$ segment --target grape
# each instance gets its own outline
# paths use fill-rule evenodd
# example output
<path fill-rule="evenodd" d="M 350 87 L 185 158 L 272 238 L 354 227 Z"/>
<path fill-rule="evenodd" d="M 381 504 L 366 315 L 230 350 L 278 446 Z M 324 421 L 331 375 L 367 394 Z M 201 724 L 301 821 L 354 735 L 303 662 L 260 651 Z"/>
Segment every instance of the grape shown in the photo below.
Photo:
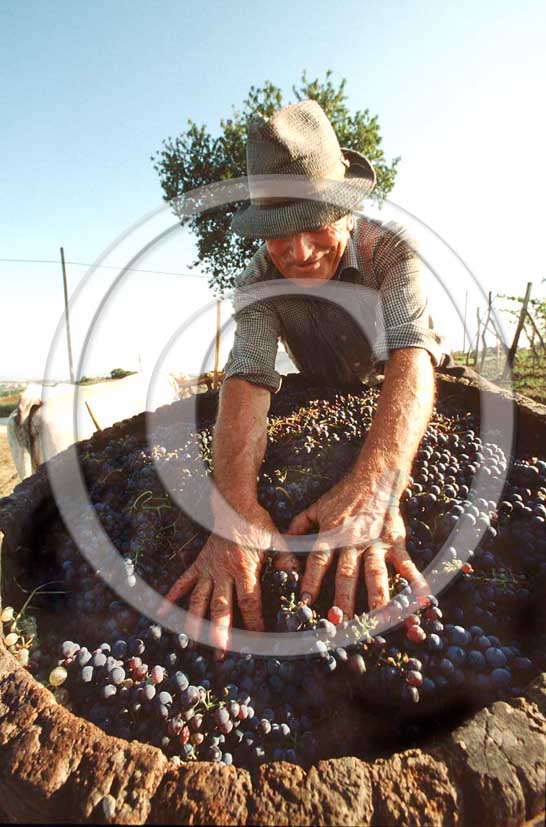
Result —
<path fill-rule="evenodd" d="M 483 671 L 486 667 L 486 660 L 482 652 L 478 650 L 472 650 L 468 652 L 467 658 L 467 662 L 468 666 L 477 671 Z"/>
<path fill-rule="evenodd" d="M 71 641 L 64 641 L 61 647 L 61 651 L 63 658 L 71 658 L 77 653 L 80 648 L 78 644 Z"/>
<path fill-rule="evenodd" d="M 328 613 L 327 617 L 329 622 L 335 625 L 339 625 L 343 619 L 343 613 L 341 609 L 337 606 L 333 606 L 328 610 Z"/>
<path fill-rule="evenodd" d="M 420 699 L 419 690 L 414 686 L 407 684 L 403 688 L 403 697 L 413 703 L 418 703 Z"/>
<path fill-rule="evenodd" d="M 58 666 L 51 671 L 49 677 L 49 683 L 54 687 L 58 687 L 62 685 L 66 680 L 68 676 L 67 670 L 62 666 Z"/>
<path fill-rule="evenodd" d="M 86 647 L 82 647 L 79 651 L 76 657 L 77 662 L 80 667 L 86 666 L 92 660 L 92 655 Z"/>
<path fill-rule="evenodd" d="M 181 718 L 177 717 L 169 719 L 167 730 L 171 737 L 175 737 L 180 735 L 184 729 L 184 723 Z"/>
<path fill-rule="evenodd" d="M 9 623 L 14 620 L 15 616 L 15 612 L 12 606 L 5 606 L 1 613 L 0 617 L 1 623 Z"/>
<path fill-rule="evenodd" d="M 129 652 L 134 656 L 139 656 L 143 654 L 145 650 L 145 645 L 142 639 L 132 637 L 129 639 L 128 644 Z"/>
<path fill-rule="evenodd" d="M 509 685 L 511 681 L 512 676 L 510 670 L 506 668 L 495 668 L 491 673 L 490 678 L 491 682 L 495 687 L 499 688 L 503 688 Z"/>
<path fill-rule="evenodd" d="M 456 667 L 461 665 L 465 662 L 466 658 L 466 654 L 463 648 L 459 646 L 455 646 L 451 645 L 453 646 L 449 646 L 446 652 L 446 656 Z"/>
<path fill-rule="evenodd" d="M 196 705 L 199 701 L 199 692 L 197 687 L 190 685 L 184 690 L 180 694 L 180 702 L 183 707 L 191 707 Z"/>
<path fill-rule="evenodd" d="M 149 702 L 153 700 L 156 696 L 156 687 L 152 684 L 146 684 L 141 687 L 141 695 L 144 700 Z"/>
<path fill-rule="evenodd" d="M 162 682 L 165 676 L 165 668 L 159 665 L 156 665 L 151 669 L 150 674 L 151 679 L 154 684 L 158 684 Z"/>
<path fill-rule="evenodd" d="M 107 684 L 101 688 L 100 693 L 102 700 L 106 701 L 110 701 L 115 697 L 117 693 L 117 689 L 115 685 L 111 684 Z"/>
<path fill-rule="evenodd" d="M 462 647 L 466 646 L 470 642 L 471 636 L 463 627 L 459 626 L 453 626 L 448 634 L 450 641 L 457 646 Z"/>
<path fill-rule="evenodd" d="M 428 649 L 432 651 L 442 651 L 444 644 L 442 638 L 437 634 L 432 634 L 428 635 L 427 643 Z"/>
<path fill-rule="evenodd" d="M 230 721 L 230 717 L 229 712 L 225 707 L 221 707 L 215 710 L 214 717 L 216 724 L 220 726 Z"/>
<path fill-rule="evenodd" d="M 421 672 L 416 670 L 409 670 L 406 676 L 406 680 L 409 685 L 415 687 L 420 687 L 423 682 L 423 676 Z"/>
<path fill-rule="evenodd" d="M 419 643 L 424 641 L 427 637 L 425 630 L 420 626 L 416 625 L 412 625 L 407 628 L 406 637 L 411 641 L 415 643 Z"/>
<path fill-rule="evenodd" d="M 182 692 L 188 688 L 189 684 L 189 680 L 186 674 L 180 671 L 178 671 L 173 675 L 172 682 L 176 692 Z"/>
<path fill-rule="evenodd" d="M 446 658 L 442 658 L 439 664 L 439 668 L 441 672 L 445 675 L 449 675 L 454 672 L 455 667 L 453 663 L 450 659 Z"/>
<path fill-rule="evenodd" d="M 485 651 L 485 660 L 489 666 L 495 668 L 499 667 L 503 667 L 507 664 L 507 659 L 503 652 L 498 648 L 492 646 Z"/>
<path fill-rule="evenodd" d="M 313 619 L 313 611 L 308 605 L 303 604 L 298 607 L 297 612 L 297 616 L 302 624 L 306 624 Z"/>
<path fill-rule="evenodd" d="M 124 681 L 126 676 L 125 671 L 123 668 L 116 666 L 110 673 L 109 677 L 111 681 L 114 685 L 118 686 Z"/>
<path fill-rule="evenodd" d="M 15 645 L 18 641 L 20 636 L 16 633 L 12 632 L 7 634 L 4 639 L 4 642 L 7 647 L 11 647 Z"/>

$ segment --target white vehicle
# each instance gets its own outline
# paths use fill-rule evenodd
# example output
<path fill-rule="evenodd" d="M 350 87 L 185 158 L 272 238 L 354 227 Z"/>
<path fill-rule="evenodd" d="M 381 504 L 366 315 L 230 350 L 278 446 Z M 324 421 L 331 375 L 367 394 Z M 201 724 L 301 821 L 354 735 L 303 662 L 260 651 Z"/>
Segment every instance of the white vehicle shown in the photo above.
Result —
<path fill-rule="evenodd" d="M 75 442 L 91 437 L 96 430 L 103 429 L 146 410 L 151 411 L 178 400 L 183 395 L 179 388 L 182 377 L 169 374 L 161 374 L 150 383 L 142 374 L 134 374 L 123 378 L 85 385 L 73 385 L 69 383 L 60 383 L 51 387 L 38 384 L 29 384 L 22 394 L 18 406 L 8 419 L 7 433 L 10 450 L 20 479 L 28 477 L 43 463 Z M 76 397 L 76 410 L 73 404 Z M 75 414 L 77 427 L 75 432 Z"/>

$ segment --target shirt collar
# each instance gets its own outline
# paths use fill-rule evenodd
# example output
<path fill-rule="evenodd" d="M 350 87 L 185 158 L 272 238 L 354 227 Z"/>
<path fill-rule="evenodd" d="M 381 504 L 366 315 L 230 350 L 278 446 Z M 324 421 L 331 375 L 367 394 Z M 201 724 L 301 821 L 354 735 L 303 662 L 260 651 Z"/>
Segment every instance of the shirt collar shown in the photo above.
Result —
<path fill-rule="evenodd" d="M 358 270 L 358 261 L 352 234 L 351 234 L 348 239 L 343 255 L 334 278 L 339 280 L 343 272 L 348 269 Z"/>

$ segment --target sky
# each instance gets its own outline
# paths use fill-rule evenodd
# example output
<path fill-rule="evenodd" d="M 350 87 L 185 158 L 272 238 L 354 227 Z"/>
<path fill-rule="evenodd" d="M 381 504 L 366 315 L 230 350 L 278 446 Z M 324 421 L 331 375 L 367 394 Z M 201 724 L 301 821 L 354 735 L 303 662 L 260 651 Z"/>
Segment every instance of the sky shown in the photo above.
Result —
<path fill-rule="evenodd" d="M 75 358 L 80 374 L 94 375 L 116 367 L 175 370 L 192 374 L 212 365 L 211 347 L 217 310 L 205 280 L 189 268 L 196 255 L 191 236 L 180 228 L 140 257 L 145 241 L 177 223 L 168 208 L 162 209 L 162 190 L 150 158 L 168 137 L 182 133 L 189 118 L 217 133 L 221 119 L 244 100 L 250 86 L 270 80 L 282 89 L 287 103 L 305 68 L 309 77 L 323 79 L 330 68 L 334 84 L 346 78 L 349 107 L 378 115 L 386 160 L 401 155 L 396 183 L 382 214 L 411 224 L 425 258 L 433 310 L 451 348 L 463 345 L 462 313 L 466 301 L 471 326 L 483 292 L 522 294 L 532 280 L 534 296 L 545 292 L 542 258 L 545 120 L 543 103 L 545 3 L 496 0 L 452 3 L 350 0 L 334 5 L 331 0 L 259 2 L 96 1 L 92 3 L 1 0 L 0 7 L 0 92 L 3 99 L 0 246 L 0 297 L 4 335 L 0 379 L 43 377 L 46 371 L 65 379 L 68 371 L 62 316 L 64 302 L 58 249 L 63 245 L 67 262 Z M 230 303 L 222 304 L 222 363 L 231 345 Z M 132 259 L 135 270 L 111 285 Z M 199 314 L 188 331 L 179 330 L 193 313 Z M 99 261 L 103 267 L 91 272 L 86 265 Z"/>

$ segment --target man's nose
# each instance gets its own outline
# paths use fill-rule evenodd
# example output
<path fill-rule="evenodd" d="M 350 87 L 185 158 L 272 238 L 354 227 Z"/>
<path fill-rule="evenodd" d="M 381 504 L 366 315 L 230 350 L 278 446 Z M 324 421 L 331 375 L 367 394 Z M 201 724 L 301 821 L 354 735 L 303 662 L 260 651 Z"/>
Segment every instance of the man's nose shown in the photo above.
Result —
<path fill-rule="evenodd" d="M 290 253 L 293 260 L 299 263 L 303 263 L 312 257 L 313 249 L 313 245 L 308 233 L 298 233 L 291 237 Z"/>

